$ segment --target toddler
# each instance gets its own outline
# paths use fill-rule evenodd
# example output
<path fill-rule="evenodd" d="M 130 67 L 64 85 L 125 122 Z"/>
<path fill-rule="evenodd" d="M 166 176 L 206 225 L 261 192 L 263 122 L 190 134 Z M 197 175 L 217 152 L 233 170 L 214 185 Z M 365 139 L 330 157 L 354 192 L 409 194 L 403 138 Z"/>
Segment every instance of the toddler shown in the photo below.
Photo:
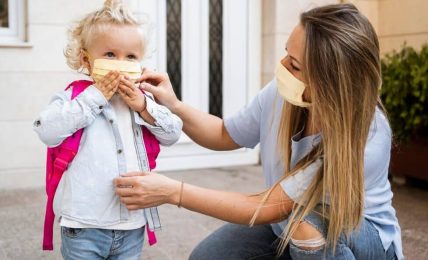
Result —
<path fill-rule="evenodd" d="M 158 104 L 134 85 L 135 76 L 142 73 L 134 71 L 143 59 L 147 43 L 140 24 L 120 1 L 105 1 L 104 7 L 100 10 L 89 14 L 70 31 L 70 37 L 65 53 L 68 65 L 79 72 L 87 71 L 94 81 L 78 81 L 71 83 L 69 88 L 56 94 L 47 107 L 34 122 L 33 127 L 42 141 L 49 147 L 58 147 L 67 138 L 75 134 L 79 129 L 83 129 L 77 154 L 67 168 L 61 178 L 53 200 L 53 210 L 58 217 L 61 228 L 61 253 L 65 259 L 140 259 L 144 237 L 144 228 L 147 224 L 150 231 L 160 226 L 156 208 L 130 211 L 121 202 L 115 191 L 113 179 L 123 173 L 134 171 L 149 171 L 155 167 L 155 159 L 159 151 L 157 147 L 159 143 L 163 145 L 172 145 L 179 139 L 183 122 L 165 107 Z M 83 85 L 84 90 L 74 98 L 72 88 Z M 52 245 L 47 244 L 44 249 L 52 249 Z"/>

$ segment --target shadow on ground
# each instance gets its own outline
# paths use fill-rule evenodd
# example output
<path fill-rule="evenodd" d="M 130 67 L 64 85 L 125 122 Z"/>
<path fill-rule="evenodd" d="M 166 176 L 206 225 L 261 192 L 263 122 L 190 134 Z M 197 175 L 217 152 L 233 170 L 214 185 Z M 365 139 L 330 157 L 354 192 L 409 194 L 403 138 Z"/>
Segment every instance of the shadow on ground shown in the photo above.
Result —
<path fill-rule="evenodd" d="M 44 189 L 40 188 L 22 190 L 0 191 L 0 227 L 3 234 L 0 238 L 0 259 L 61 259 L 59 248 L 59 239 L 58 226 L 55 230 L 55 252 L 44 252 L 40 250 L 41 246 L 42 226 L 45 201 Z M 158 245 L 151 247 L 145 245 L 143 259 L 186 259 L 195 245 L 224 222 L 172 206 L 165 205 L 159 208 L 163 229 L 157 233 L 158 239 Z M 402 228 L 402 235 L 406 259 L 428 259 L 428 198 L 428 189 L 404 185 L 406 186 L 393 186 L 394 196 L 393 202 Z M 246 167 L 236 167 L 174 172 L 165 173 L 174 178 L 190 183 L 212 188 L 249 193 L 261 191 L 265 188 L 260 166 L 248 166 Z"/>

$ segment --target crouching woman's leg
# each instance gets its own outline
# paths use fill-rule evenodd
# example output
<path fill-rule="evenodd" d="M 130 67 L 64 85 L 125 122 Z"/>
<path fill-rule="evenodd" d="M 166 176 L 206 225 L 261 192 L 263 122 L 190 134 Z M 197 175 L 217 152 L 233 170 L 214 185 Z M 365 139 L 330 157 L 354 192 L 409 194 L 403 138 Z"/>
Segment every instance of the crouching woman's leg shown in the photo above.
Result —
<path fill-rule="evenodd" d="M 372 223 L 368 219 L 363 219 L 361 224 L 348 238 L 342 235 L 337 242 L 335 250 L 326 243 L 328 225 L 328 221 L 319 214 L 319 207 L 311 213 L 307 215 L 299 225 L 292 237 L 289 246 L 290 254 L 293 259 L 365 259 L 369 260 L 386 259 L 395 259 L 395 253 L 392 244 L 387 251 L 384 248 L 378 232 Z"/>
<path fill-rule="evenodd" d="M 252 227 L 234 224 L 227 224 L 222 227 L 211 234 L 197 245 L 189 257 L 190 260 L 216 260 L 220 259 L 235 260 L 247 260 L 290 259 L 288 251 L 282 256 L 277 259 L 277 249 L 279 240 L 272 230 L 271 225 L 260 225 Z"/>

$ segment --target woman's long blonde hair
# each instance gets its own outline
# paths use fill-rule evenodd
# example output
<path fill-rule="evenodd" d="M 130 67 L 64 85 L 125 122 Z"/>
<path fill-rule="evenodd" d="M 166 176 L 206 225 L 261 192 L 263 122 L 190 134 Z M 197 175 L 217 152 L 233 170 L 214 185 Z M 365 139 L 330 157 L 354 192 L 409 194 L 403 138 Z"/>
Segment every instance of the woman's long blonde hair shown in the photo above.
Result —
<path fill-rule="evenodd" d="M 81 20 L 77 24 L 77 25 L 69 30 L 69 40 L 64 52 L 68 66 L 75 70 L 80 70 L 83 66 L 80 58 L 82 54 L 82 51 L 86 50 L 92 39 L 101 31 L 107 31 L 110 25 L 129 25 L 136 26 L 140 31 L 142 39 L 142 53 L 145 53 L 147 42 L 147 33 L 143 27 L 143 22 L 136 19 L 121 0 L 106 0 L 102 9 L 88 14 Z"/>
<path fill-rule="evenodd" d="M 341 234 L 348 235 L 357 228 L 363 217 L 364 201 L 364 154 L 370 126 L 374 115 L 377 103 L 381 106 L 378 93 L 381 85 L 381 75 L 378 38 L 369 21 L 351 4 L 336 4 L 313 9 L 302 14 L 300 20 L 306 35 L 304 62 L 304 74 L 310 93 L 312 105 L 309 119 L 304 109 L 284 102 L 278 134 L 278 143 L 285 167 L 284 177 L 280 181 L 297 173 L 319 159 L 323 162 L 310 185 L 299 201 L 295 203 L 287 226 L 284 230 L 283 238 L 278 251 L 282 253 L 298 226 L 304 219 L 319 203 L 323 204 L 320 212 L 328 221 L 327 243 L 334 249 Z M 308 119 L 318 126 L 322 136 L 321 142 L 292 169 L 290 169 L 291 147 L 291 137 L 295 134 L 306 124 Z M 264 205 L 273 188 L 267 192 L 262 204 Z"/>

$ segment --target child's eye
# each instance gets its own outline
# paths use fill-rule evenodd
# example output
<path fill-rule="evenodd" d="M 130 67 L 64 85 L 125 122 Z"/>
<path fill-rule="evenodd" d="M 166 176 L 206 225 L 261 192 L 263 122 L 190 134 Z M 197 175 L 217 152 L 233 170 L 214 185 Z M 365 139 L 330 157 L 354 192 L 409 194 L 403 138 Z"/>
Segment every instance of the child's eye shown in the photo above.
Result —
<path fill-rule="evenodd" d="M 103 55 L 110 58 L 116 57 L 115 56 L 113 52 L 112 52 L 107 52 Z"/>
<path fill-rule="evenodd" d="M 127 59 L 132 60 L 138 59 L 137 58 L 135 55 L 131 54 L 127 56 Z"/>

